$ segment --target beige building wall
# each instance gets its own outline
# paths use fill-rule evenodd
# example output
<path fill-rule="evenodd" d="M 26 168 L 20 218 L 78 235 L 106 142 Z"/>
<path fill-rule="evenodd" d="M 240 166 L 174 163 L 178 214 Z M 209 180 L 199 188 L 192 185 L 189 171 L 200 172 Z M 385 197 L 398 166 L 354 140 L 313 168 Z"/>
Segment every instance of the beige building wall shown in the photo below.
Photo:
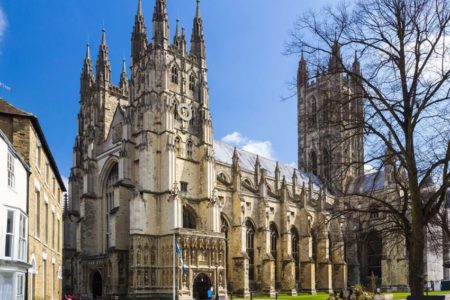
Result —
<path fill-rule="evenodd" d="M 52 163 L 53 159 L 37 121 L 34 116 L 15 116 L 2 114 L 0 110 L 0 128 L 6 132 L 13 145 L 29 165 L 31 173 L 29 177 L 28 186 L 29 191 L 28 198 L 29 229 L 28 260 L 32 267 L 28 270 L 28 299 L 61 299 L 62 257 L 62 211 L 62 191 L 66 189 L 62 184 L 62 179 L 58 180 L 59 172 Z"/>

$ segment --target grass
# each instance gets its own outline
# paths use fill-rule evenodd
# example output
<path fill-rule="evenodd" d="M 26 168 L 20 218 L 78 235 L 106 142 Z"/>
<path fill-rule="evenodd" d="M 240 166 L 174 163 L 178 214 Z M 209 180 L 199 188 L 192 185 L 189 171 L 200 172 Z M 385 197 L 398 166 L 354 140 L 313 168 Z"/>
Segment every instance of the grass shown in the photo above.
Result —
<path fill-rule="evenodd" d="M 326 293 L 317 293 L 317 295 L 304 294 L 300 294 L 297 296 L 292 296 L 285 294 L 279 294 L 278 296 L 278 300 L 325 300 L 330 296 Z M 388 294 L 393 294 L 395 300 L 400 299 L 405 299 L 411 294 L 407 292 L 394 292 Z M 450 291 L 436 291 L 432 292 L 429 292 L 428 295 L 441 295 L 450 294 Z M 268 296 L 253 296 L 253 299 L 260 300 L 273 300 L 276 298 L 272 298 Z M 243 298 L 235 297 L 233 295 L 233 300 L 243 300 Z"/>

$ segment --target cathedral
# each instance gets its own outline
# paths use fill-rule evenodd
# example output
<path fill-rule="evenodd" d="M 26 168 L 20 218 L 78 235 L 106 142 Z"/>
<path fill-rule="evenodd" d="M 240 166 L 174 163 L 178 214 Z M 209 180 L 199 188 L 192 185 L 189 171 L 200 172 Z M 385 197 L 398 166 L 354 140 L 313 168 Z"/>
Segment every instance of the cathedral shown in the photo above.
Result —
<path fill-rule="evenodd" d="M 403 253 L 385 254 L 377 236 L 368 238 L 369 243 L 360 246 L 352 237 L 350 222 L 340 219 L 330 219 L 330 209 L 340 201 L 327 185 L 345 171 L 336 184 L 342 186 L 362 178 L 361 189 L 372 181 L 381 191 L 388 179 L 382 172 L 365 176 L 362 162 L 345 170 L 339 169 L 340 162 L 363 161 L 364 149 L 362 134 L 346 136 L 326 124 L 343 115 L 350 121 L 361 120 L 363 113 L 362 97 L 355 83 L 335 73 L 340 49 L 336 42 L 327 69 L 311 82 L 307 64 L 302 55 L 298 73 L 298 169 L 236 148 L 214 139 L 210 109 L 205 44 L 200 6 L 198 1 L 188 50 L 185 31 L 177 23 L 174 35 L 170 37 L 166 0 L 156 0 L 153 13 L 151 41 L 144 20 L 142 4 L 139 0 L 131 41 L 131 74 L 129 79 L 124 62 L 118 86 L 113 83 L 106 34 L 104 30 L 94 69 L 88 44 L 80 78 L 80 110 L 78 114 L 78 131 L 73 149 L 73 164 L 69 180 L 69 199 L 65 204 L 64 227 L 64 291 L 97 299 L 206 299 L 209 291 L 222 298 L 231 293 L 249 297 L 251 291 L 274 296 L 277 291 L 294 295 L 300 292 L 308 292 L 341 290 L 375 275 L 383 286 L 407 286 L 405 257 Z M 325 86 L 338 93 L 344 89 L 355 96 L 342 114 L 339 110 L 319 109 L 333 93 L 322 93 Z M 352 67 L 359 71 L 359 63 L 356 58 Z"/>

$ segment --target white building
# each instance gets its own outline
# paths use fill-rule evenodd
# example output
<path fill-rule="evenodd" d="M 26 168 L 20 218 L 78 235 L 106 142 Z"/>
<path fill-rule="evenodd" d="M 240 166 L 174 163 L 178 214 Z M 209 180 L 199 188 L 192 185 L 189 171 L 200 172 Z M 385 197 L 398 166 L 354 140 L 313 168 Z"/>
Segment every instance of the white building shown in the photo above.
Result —
<path fill-rule="evenodd" d="M 26 274 L 30 266 L 27 262 L 28 228 L 27 203 L 28 185 L 28 166 L 17 153 L 3 132 L 0 129 L 0 299 L 24 299 L 25 292 Z"/>

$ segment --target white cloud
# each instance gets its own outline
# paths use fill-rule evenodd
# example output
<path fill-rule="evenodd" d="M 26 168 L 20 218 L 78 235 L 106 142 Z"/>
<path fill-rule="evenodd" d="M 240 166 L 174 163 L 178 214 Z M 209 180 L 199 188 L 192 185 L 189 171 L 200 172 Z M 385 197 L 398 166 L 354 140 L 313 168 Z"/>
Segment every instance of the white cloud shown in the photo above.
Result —
<path fill-rule="evenodd" d="M 367 164 L 364 165 L 364 170 L 366 174 L 374 173 L 378 171 L 371 165 Z"/>
<path fill-rule="evenodd" d="M 1 6 L 0 8 L 0 41 L 1 41 L 3 37 L 6 30 L 7 25 L 7 21 L 6 16 Z"/>
<path fill-rule="evenodd" d="M 222 138 L 222 141 L 229 144 L 239 147 L 246 151 L 274 160 L 275 160 L 275 152 L 272 145 L 271 141 L 264 141 L 252 140 L 238 132 L 234 132 L 229 134 Z"/>

